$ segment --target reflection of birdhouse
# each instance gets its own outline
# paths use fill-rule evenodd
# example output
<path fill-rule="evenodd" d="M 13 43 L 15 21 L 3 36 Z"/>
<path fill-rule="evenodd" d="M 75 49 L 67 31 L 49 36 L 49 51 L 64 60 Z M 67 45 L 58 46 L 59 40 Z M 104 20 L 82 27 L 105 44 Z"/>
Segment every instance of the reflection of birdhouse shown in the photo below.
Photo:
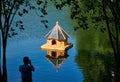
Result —
<path fill-rule="evenodd" d="M 60 67 L 62 65 L 69 55 L 65 52 L 67 51 L 63 51 L 53 50 L 46 50 L 47 52 L 47 56 L 46 57 L 49 62 L 55 66 L 56 70 L 57 72 Z"/>
<path fill-rule="evenodd" d="M 59 25 L 57 21 L 56 24 L 50 32 L 49 31 L 47 35 L 46 33 L 46 37 L 48 38 L 47 43 L 41 46 L 42 49 L 51 49 L 64 50 L 69 48 L 73 45 L 72 44 L 67 42 L 67 41 L 69 37 L 69 36 Z"/>
<path fill-rule="evenodd" d="M 47 55 L 48 55 L 52 58 L 59 58 L 63 57 L 67 55 L 66 52 L 68 51 L 60 50 L 52 50 L 54 49 L 50 50 L 51 49 L 47 50 L 45 51 L 47 51 Z"/>

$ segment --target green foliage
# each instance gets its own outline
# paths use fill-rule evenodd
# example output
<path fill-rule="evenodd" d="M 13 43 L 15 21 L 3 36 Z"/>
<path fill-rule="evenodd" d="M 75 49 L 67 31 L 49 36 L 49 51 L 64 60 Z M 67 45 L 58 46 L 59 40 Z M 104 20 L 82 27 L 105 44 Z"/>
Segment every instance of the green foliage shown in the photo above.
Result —
<path fill-rule="evenodd" d="M 57 0 L 50 0 L 54 2 L 56 8 L 61 10 L 64 6 L 68 5 L 71 9 L 71 18 L 77 22 L 77 25 L 74 26 L 74 30 L 77 30 L 78 28 L 82 28 L 86 30 L 89 28 L 93 28 L 97 29 L 102 32 L 104 32 L 102 33 L 106 32 L 106 24 L 105 22 L 106 18 L 103 13 L 103 7 L 102 0 L 59 0 L 61 1 Z M 114 20 L 113 15 L 112 15 L 110 7 L 111 6 L 108 6 L 107 10 L 107 14 L 109 15 L 107 18 L 111 24 L 112 22 L 113 24 Z M 120 8 L 119 3 L 120 5 L 120 1 L 116 0 L 113 0 L 113 8 L 114 6 L 118 7 L 118 9 L 116 8 L 117 10 L 116 10 L 118 17 L 119 19 L 120 17 L 120 12 L 118 10 Z M 109 5 L 109 4 L 110 0 L 106 0 L 106 3 Z"/>
<path fill-rule="evenodd" d="M 77 5 L 77 9 L 76 6 L 71 9 L 71 17 L 74 21 L 75 19 L 78 24 L 77 27 L 80 28 L 86 29 L 91 28 L 93 28 L 101 30 L 101 28 L 103 33 L 106 29 L 105 27 L 105 23 L 102 22 L 104 22 L 103 17 L 102 11 L 100 6 L 101 4 L 98 0 L 94 2 L 94 1 L 87 0 L 83 0 L 79 2 L 76 2 L 78 3 L 74 5 Z"/>
<path fill-rule="evenodd" d="M 48 3 L 47 1 L 37 0 L 8 0 L 10 1 L 6 0 L 3 0 L 3 2 L 1 8 L 3 9 L 1 14 L 0 17 L 1 15 L 1 20 L 0 18 L 1 22 L 0 20 L 1 25 L 0 27 L 2 28 L 1 31 L 3 31 L 3 29 L 9 30 L 8 31 L 3 33 L 5 34 L 7 33 L 9 37 L 11 37 L 18 34 L 16 32 L 15 30 L 17 30 L 16 26 L 17 28 L 18 26 L 19 30 L 24 30 L 24 26 L 22 20 L 17 20 L 15 26 L 12 25 L 13 21 L 15 16 L 19 16 L 22 17 L 27 14 L 28 14 L 30 10 L 35 10 L 36 13 L 37 11 L 36 15 L 41 18 L 42 16 L 41 24 L 42 22 L 47 29 L 48 26 L 47 25 L 48 21 L 47 20 L 43 18 L 46 14 L 47 16 L 46 6 L 47 8 L 47 3 Z M 14 29 L 14 31 L 12 30 L 10 29 Z"/>
<path fill-rule="evenodd" d="M 77 49 L 78 49 L 89 50 L 87 51 L 91 50 L 95 50 L 100 53 L 103 54 L 106 52 L 111 52 L 112 54 L 112 50 L 111 47 L 107 33 L 101 33 L 100 31 L 93 28 L 90 28 L 86 30 L 80 29 L 79 29 L 74 33 L 76 33 L 75 37 L 76 35 L 76 41 Z"/>

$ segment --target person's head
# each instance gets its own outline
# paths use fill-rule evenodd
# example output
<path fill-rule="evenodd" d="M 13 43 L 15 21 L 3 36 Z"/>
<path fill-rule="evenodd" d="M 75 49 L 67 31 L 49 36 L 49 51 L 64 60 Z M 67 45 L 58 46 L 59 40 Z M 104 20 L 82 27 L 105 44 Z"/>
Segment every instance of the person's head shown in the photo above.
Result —
<path fill-rule="evenodd" d="M 29 63 L 29 59 L 26 55 L 23 59 L 23 62 L 27 64 Z"/>

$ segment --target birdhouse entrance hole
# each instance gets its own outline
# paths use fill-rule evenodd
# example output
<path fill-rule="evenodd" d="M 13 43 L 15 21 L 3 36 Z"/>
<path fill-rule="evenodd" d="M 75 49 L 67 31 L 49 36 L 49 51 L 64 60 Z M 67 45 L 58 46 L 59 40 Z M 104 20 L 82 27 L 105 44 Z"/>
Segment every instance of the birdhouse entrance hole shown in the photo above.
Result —
<path fill-rule="evenodd" d="M 52 56 L 55 57 L 56 57 L 56 52 L 52 51 Z"/>
<path fill-rule="evenodd" d="M 52 40 L 52 45 L 55 45 L 56 44 L 56 40 Z"/>

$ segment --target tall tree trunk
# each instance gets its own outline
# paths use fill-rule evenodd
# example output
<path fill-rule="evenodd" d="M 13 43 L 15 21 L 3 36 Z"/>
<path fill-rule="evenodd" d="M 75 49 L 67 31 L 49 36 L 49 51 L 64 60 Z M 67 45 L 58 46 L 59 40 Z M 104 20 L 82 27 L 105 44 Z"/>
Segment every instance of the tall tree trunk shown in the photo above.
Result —
<path fill-rule="evenodd" d="M 3 79 L 2 75 L 1 64 L 2 66 L 1 61 L 1 53 L 0 55 L 0 81 L 3 82 L 2 77 Z M 0 45 L 1 43 L 1 35 L 0 37 Z M 1 46 L 0 48 L 0 53 L 1 51 Z"/>
<path fill-rule="evenodd" d="M 7 82 L 7 73 L 6 60 L 6 49 L 7 39 L 6 39 L 3 37 L 2 36 L 3 47 L 2 51 L 3 49 L 3 82 Z"/>
<path fill-rule="evenodd" d="M 105 20 L 106 22 L 108 33 L 109 38 L 111 43 L 114 54 L 115 66 L 115 82 L 119 82 L 120 80 L 120 63 L 119 65 L 120 60 L 118 59 L 120 59 L 120 55 L 118 45 L 119 42 L 118 37 L 118 30 L 116 30 L 116 37 L 115 42 L 116 40 L 115 44 L 112 37 L 112 34 L 110 33 L 112 33 L 110 29 L 108 18 L 106 10 L 107 2 L 104 1 L 106 0 L 102 0 L 103 7 L 103 11 L 104 15 L 106 18 Z M 117 29 L 118 28 L 117 25 L 116 18 L 115 20 L 115 28 Z M 115 12 L 114 11 L 114 13 L 115 13 Z"/>
<path fill-rule="evenodd" d="M 2 16 L 1 12 L 2 14 L 2 0 L 0 0 L 0 30 L 2 27 L 2 21 L 1 20 Z M 4 82 L 2 80 L 2 75 L 1 64 L 2 66 L 1 61 L 1 53 L 0 56 L 0 81 Z M 0 45 L 1 43 L 1 34 L 0 36 Z M 0 53 L 1 51 L 1 46 L 0 48 Z"/>
<path fill-rule="evenodd" d="M 120 64 L 120 59 L 119 46 L 119 19 L 117 11 L 116 7 L 117 9 L 116 5 L 114 6 L 112 2 L 110 1 L 112 0 L 109 0 L 109 7 L 114 18 L 115 29 L 116 33 L 115 31 L 116 35 L 115 33 L 116 39 L 115 37 L 115 42 L 114 47 L 115 45 L 115 51 L 113 51 L 117 53 L 115 54 L 117 58 L 116 61 L 116 68 L 115 73 L 116 77 L 115 75 L 116 79 L 116 82 L 120 81 L 120 66 L 119 62 Z M 117 0 L 116 2 L 118 2 Z"/>

